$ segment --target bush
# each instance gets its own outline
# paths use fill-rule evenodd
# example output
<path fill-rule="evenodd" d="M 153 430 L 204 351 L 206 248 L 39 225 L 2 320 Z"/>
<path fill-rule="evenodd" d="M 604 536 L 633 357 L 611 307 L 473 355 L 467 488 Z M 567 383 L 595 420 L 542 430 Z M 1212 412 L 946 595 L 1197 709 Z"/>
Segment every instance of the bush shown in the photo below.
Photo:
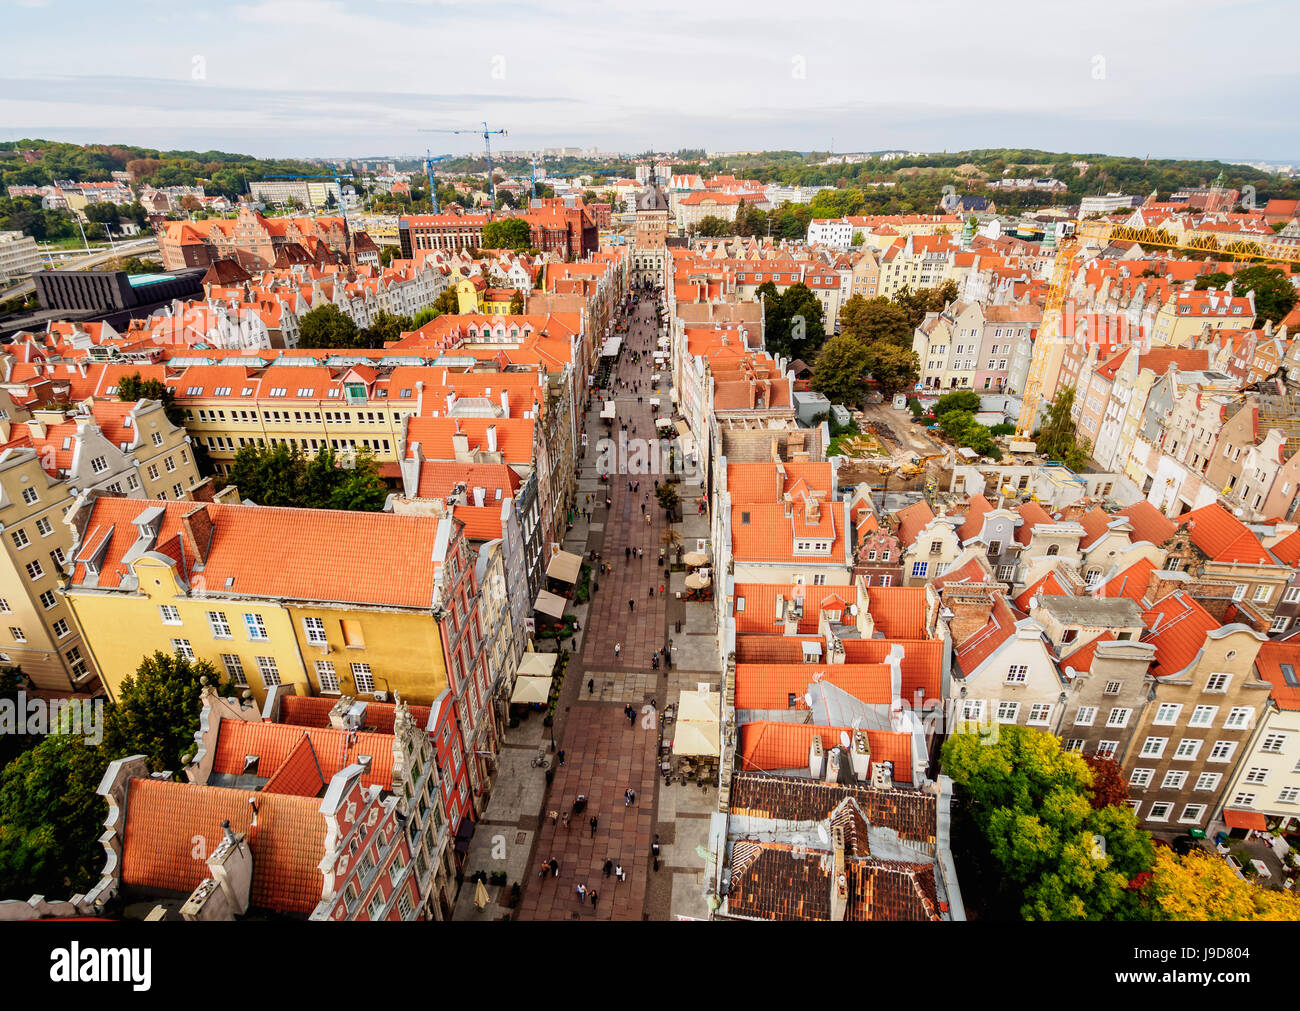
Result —
<path fill-rule="evenodd" d="M 908 407 L 914 418 L 919 417 L 925 412 L 919 400 L 915 397 L 911 397 L 908 402 Z"/>
<path fill-rule="evenodd" d="M 1009 423 L 1003 423 L 991 427 L 989 430 L 991 435 L 995 436 L 1008 435 L 1014 434 L 1016 430 L 1016 426 Z"/>

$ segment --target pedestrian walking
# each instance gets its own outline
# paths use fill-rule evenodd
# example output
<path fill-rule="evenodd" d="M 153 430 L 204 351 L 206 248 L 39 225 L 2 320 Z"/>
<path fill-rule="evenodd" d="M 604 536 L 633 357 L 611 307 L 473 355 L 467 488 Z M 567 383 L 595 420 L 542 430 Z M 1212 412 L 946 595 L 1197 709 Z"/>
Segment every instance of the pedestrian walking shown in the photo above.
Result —
<path fill-rule="evenodd" d="M 590 893 L 591 904 L 593 908 L 593 912 L 595 912 L 599 895 L 597 891 L 593 890 Z"/>
<path fill-rule="evenodd" d="M 618 880 L 622 881 L 626 881 L 626 874 L 620 862 L 616 869 L 616 876 Z"/>
<path fill-rule="evenodd" d="M 556 824 L 559 816 L 557 810 L 551 810 L 548 815 L 550 823 L 554 826 Z"/>
<path fill-rule="evenodd" d="M 567 830 L 569 829 L 570 817 L 570 812 L 565 811 L 562 816 L 562 821 L 563 827 Z"/>
<path fill-rule="evenodd" d="M 558 764 L 562 766 L 565 764 L 565 753 L 564 749 L 560 749 L 557 754 L 558 760 Z"/>
<path fill-rule="evenodd" d="M 594 814 L 589 821 L 591 832 L 591 837 L 594 837 L 596 833 L 598 825 L 598 818 Z"/>
<path fill-rule="evenodd" d="M 549 860 L 549 865 L 551 872 L 553 878 L 558 878 L 559 874 L 560 865 L 558 861 L 554 856 Z"/>
<path fill-rule="evenodd" d="M 652 698 L 649 703 L 652 709 L 653 710 L 657 711 L 657 700 L 654 698 Z"/>
<path fill-rule="evenodd" d="M 630 560 L 632 548 L 629 546 L 625 548 L 625 560 Z"/>
<path fill-rule="evenodd" d="M 606 878 L 611 877 L 613 869 L 613 861 L 607 858 L 603 866 L 603 873 Z"/>
<path fill-rule="evenodd" d="M 587 685 L 589 694 L 590 695 L 594 693 L 594 678 L 589 678 Z M 618 650 L 618 646 L 616 645 L 615 655 L 617 656 Z"/>
<path fill-rule="evenodd" d="M 652 856 L 658 857 L 659 853 L 660 853 L 659 834 L 655 834 L 651 846 L 651 850 Z"/>
<path fill-rule="evenodd" d="M 614 654 L 617 660 L 621 652 L 621 642 L 616 642 L 614 649 Z M 594 679 L 589 682 L 589 693 L 593 689 Z"/>
<path fill-rule="evenodd" d="M 579 899 L 580 903 L 585 905 L 585 898 L 586 890 L 583 884 L 579 883 L 575 888 L 576 893 Z"/>
<path fill-rule="evenodd" d="M 628 603 L 630 612 L 634 611 L 635 607 L 635 602 L 633 599 L 629 599 Z"/>

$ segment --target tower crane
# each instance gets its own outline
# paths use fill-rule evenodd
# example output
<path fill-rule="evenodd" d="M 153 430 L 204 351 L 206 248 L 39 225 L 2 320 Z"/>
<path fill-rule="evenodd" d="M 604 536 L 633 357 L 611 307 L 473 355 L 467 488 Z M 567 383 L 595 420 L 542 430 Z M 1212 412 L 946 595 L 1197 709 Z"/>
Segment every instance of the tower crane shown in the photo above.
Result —
<path fill-rule="evenodd" d="M 490 136 L 495 135 L 507 135 L 507 131 L 503 129 L 491 130 L 484 120 L 481 129 L 425 129 L 420 132 L 431 132 L 458 134 L 474 134 L 483 136 L 485 144 L 485 152 L 488 165 L 488 174 L 491 206 L 489 214 L 495 209 L 495 182 L 493 176 L 493 166 L 490 145 Z"/>
<path fill-rule="evenodd" d="M 435 162 L 439 162 L 444 160 L 449 156 L 443 155 L 436 158 L 432 157 L 428 149 L 426 149 L 425 169 L 430 192 L 431 208 L 433 214 L 439 214 L 439 208 L 437 200 L 435 179 L 433 166 Z"/>

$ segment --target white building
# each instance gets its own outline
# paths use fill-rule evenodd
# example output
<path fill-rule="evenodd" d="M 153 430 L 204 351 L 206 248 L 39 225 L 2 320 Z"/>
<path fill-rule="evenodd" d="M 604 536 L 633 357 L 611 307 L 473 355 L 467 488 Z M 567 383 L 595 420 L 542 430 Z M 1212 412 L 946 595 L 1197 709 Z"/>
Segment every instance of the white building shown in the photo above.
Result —
<path fill-rule="evenodd" d="M 35 240 L 20 231 L 0 231 L 0 284 L 28 276 L 42 268 L 42 258 Z"/>

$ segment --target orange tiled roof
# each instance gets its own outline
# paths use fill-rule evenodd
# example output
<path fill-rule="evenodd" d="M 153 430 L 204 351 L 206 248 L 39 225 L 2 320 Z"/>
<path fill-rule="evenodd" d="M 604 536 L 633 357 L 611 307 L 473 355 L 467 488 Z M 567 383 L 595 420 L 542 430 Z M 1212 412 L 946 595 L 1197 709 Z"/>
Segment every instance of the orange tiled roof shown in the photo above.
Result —
<path fill-rule="evenodd" d="M 989 619 L 983 628 L 973 633 L 957 646 L 956 657 L 962 671 L 966 676 L 972 673 L 1014 634 L 1016 618 L 1003 596 L 997 593 Z"/>
<path fill-rule="evenodd" d="M 745 770 L 776 770 L 806 768 L 813 737 L 820 738 L 825 751 L 841 745 L 840 734 L 852 735 L 853 728 L 827 727 L 778 721 L 755 721 L 741 725 L 741 746 Z M 910 786 L 912 771 L 912 738 L 910 733 L 872 730 L 866 731 L 873 766 L 876 761 L 892 761 L 894 782 Z"/>
<path fill-rule="evenodd" d="M 1300 530 L 1296 530 L 1281 540 L 1273 544 L 1270 549 L 1271 553 L 1283 563 L 1294 568 L 1300 565 Z"/>
<path fill-rule="evenodd" d="M 208 876 L 207 862 L 195 859 L 196 841 L 202 841 L 201 852 L 212 853 L 224 839 L 222 821 L 228 821 L 233 832 L 247 834 L 254 859 L 249 903 L 257 908 L 286 913 L 310 914 L 321 900 L 324 881 L 317 865 L 323 857 L 326 829 L 318 800 L 309 797 L 206 786 L 145 778 L 131 779 L 123 832 L 122 883 L 137 892 L 188 894 Z M 256 826 L 252 825 L 253 811 L 248 799 L 257 798 Z"/>
<path fill-rule="evenodd" d="M 1255 535 L 1239 520 L 1215 502 L 1184 514 L 1178 519 L 1178 526 L 1186 527 L 1193 543 L 1213 561 L 1268 565 L 1276 564 Z"/>
<path fill-rule="evenodd" d="M 1031 541 L 1033 529 L 1037 526 L 1043 524 L 1051 524 L 1056 522 L 1050 513 L 1037 503 L 1032 501 L 1021 504 L 1016 510 L 1024 522 L 1016 528 L 1016 541 L 1023 545 L 1028 545 Z"/>
<path fill-rule="evenodd" d="M 979 535 L 983 529 L 983 517 L 995 507 L 981 494 L 970 497 L 964 522 L 957 530 L 959 537 L 963 542 Z"/>
<path fill-rule="evenodd" d="M 1300 642 L 1267 642 L 1261 645 L 1255 665 L 1259 675 L 1273 686 L 1272 696 L 1281 709 L 1300 712 L 1300 683 L 1296 682 L 1300 674 Z M 1283 671 L 1283 665 L 1288 665 L 1291 673 L 1290 682 Z"/>
<path fill-rule="evenodd" d="M 887 664 L 736 664 L 735 704 L 738 709 L 756 709 L 765 710 L 789 708 L 789 695 L 795 695 L 795 708 L 805 708 L 803 697 L 812 681 L 822 679 L 830 681 L 865 703 L 871 705 L 890 705 L 892 701 L 890 670 Z"/>
<path fill-rule="evenodd" d="M 71 583 L 85 585 L 87 552 L 111 531 L 108 545 L 99 563 L 98 588 L 118 588 L 128 567 L 121 560 L 139 538 L 133 521 L 148 508 L 163 509 L 154 550 L 181 559 L 182 516 L 204 509 L 214 527 L 201 573 L 211 592 L 294 600 L 332 601 L 368 605 L 430 608 L 434 597 L 434 568 L 432 561 L 438 521 L 433 518 L 376 513 L 181 502 L 161 502 L 105 496 L 96 500 L 86 526 L 85 547 L 79 552 Z M 184 571 L 194 573 L 197 560 L 192 542 L 184 538 Z"/>
<path fill-rule="evenodd" d="M 1015 597 L 1015 605 L 1023 611 L 1028 610 L 1031 600 L 1036 596 L 1048 595 L 1065 596 L 1074 596 L 1071 586 L 1059 577 L 1056 570 L 1052 569 L 1046 574 Z"/>
<path fill-rule="evenodd" d="M 897 532 L 901 543 L 909 546 L 913 544 L 920 531 L 936 517 L 927 500 L 923 500 L 905 508 L 896 514 L 899 524 Z"/>
<path fill-rule="evenodd" d="M 245 756 L 256 755 L 259 759 L 257 775 L 274 777 L 299 747 L 304 737 L 310 740 L 316 761 L 326 782 L 362 755 L 371 755 L 371 763 L 360 781 L 364 787 L 377 786 L 385 790 L 392 790 L 393 735 L 365 731 L 349 732 L 332 728 L 307 727 L 282 723 L 250 722 L 226 719 L 221 721 L 212 769 L 212 773 L 238 775 L 244 772 Z"/>
<path fill-rule="evenodd" d="M 1220 623 L 1198 603 L 1182 591 L 1177 591 L 1162 598 L 1142 615 L 1148 630 L 1141 640 L 1156 645 L 1156 657 L 1151 672 L 1157 678 L 1177 674 L 1189 666 L 1204 644 L 1208 632 L 1220 627 Z"/>
<path fill-rule="evenodd" d="M 1150 501 L 1144 499 L 1117 511 L 1117 515 L 1126 517 L 1133 529 L 1131 539 L 1134 543 L 1145 541 L 1161 547 L 1173 536 L 1178 526 L 1162 514 Z"/>
<path fill-rule="evenodd" d="M 1123 570 L 1102 586 L 1097 595 L 1101 597 L 1125 597 L 1141 602 L 1149 585 L 1151 573 L 1157 568 L 1150 560 L 1142 558 Z"/>

